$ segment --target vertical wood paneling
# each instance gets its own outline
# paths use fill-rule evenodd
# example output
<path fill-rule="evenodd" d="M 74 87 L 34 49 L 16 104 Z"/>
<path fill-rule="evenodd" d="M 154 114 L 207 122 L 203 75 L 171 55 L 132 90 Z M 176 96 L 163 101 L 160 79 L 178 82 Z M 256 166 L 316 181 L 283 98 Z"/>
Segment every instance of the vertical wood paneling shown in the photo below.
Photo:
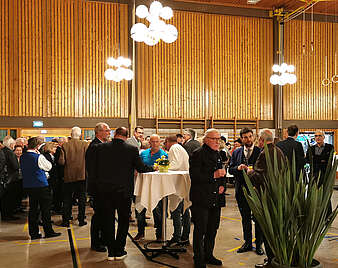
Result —
<path fill-rule="evenodd" d="M 250 119 L 258 118 L 268 120 L 273 119 L 272 110 L 273 101 L 272 89 L 266 76 L 272 63 L 272 21 L 267 19 L 245 18 L 175 11 L 174 17 L 170 22 L 177 27 L 179 34 L 177 41 L 171 44 L 161 42 L 153 47 L 149 47 L 142 43 L 137 43 L 137 87 L 138 101 L 138 117 L 145 118 L 163 117 L 172 118 L 202 118 L 212 116 L 217 119 L 229 118 Z"/>
<path fill-rule="evenodd" d="M 106 61 L 108 56 L 123 56 L 128 57 L 128 22 L 127 5 L 123 4 L 88 2 L 80 0 L 0 0 L 0 28 L 1 38 L 0 42 L 1 58 L 1 99 L 0 114 L 4 116 L 49 116 L 72 117 L 128 117 L 128 82 L 117 83 L 105 80 L 104 71 L 108 68 Z"/>
<path fill-rule="evenodd" d="M 285 61 L 286 63 L 295 65 L 297 78 L 297 84 L 284 86 L 283 110 L 285 120 L 337 120 L 337 84 L 331 83 L 327 86 L 322 86 L 322 80 L 326 78 L 331 79 L 335 71 L 334 60 L 334 55 L 338 48 L 337 41 L 337 23 L 313 22 L 313 43 L 311 38 L 312 32 L 312 23 L 309 21 L 292 20 L 285 25 Z"/>

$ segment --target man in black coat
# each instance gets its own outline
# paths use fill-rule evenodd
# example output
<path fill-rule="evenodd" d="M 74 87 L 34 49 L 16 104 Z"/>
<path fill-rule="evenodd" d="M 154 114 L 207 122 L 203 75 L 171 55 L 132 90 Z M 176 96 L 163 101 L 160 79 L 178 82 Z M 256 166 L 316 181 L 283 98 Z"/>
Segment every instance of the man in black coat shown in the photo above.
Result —
<path fill-rule="evenodd" d="M 193 245 L 194 259 L 195 268 L 205 268 L 207 264 L 222 265 L 222 261 L 217 259 L 213 256 L 213 251 L 215 243 L 215 239 L 220 221 L 221 207 L 225 207 L 225 181 L 224 177 L 226 172 L 222 167 L 222 161 L 219 152 L 220 133 L 215 129 L 209 129 L 205 134 L 203 141 L 203 146 L 194 151 L 190 159 L 190 172 L 191 182 L 190 199 L 192 203 L 191 209 L 194 220 Z"/>
<path fill-rule="evenodd" d="M 190 158 L 192 155 L 193 151 L 201 147 L 201 143 L 196 140 L 195 141 L 196 132 L 192 129 L 186 129 L 184 132 L 183 139 L 184 137 L 184 144 L 183 146 L 187 152 Z"/>
<path fill-rule="evenodd" d="M 235 176 L 235 195 L 238 205 L 239 210 L 242 218 L 242 222 L 243 232 L 245 243 L 238 249 L 237 253 L 243 253 L 252 250 L 252 213 L 250 208 L 244 195 L 243 186 L 247 188 L 243 174 L 243 170 L 247 171 L 253 167 L 260 153 L 260 149 L 253 144 L 254 138 L 252 130 L 248 128 L 244 128 L 240 131 L 240 135 L 243 145 L 235 150 L 232 155 L 229 167 L 229 173 Z M 263 241 L 263 235 L 261 230 L 257 222 L 255 222 L 256 249 L 256 253 L 259 255 L 265 254 L 264 253 L 261 246 Z"/>
<path fill-rule="evenodd" d="M 295 154 L 296 174 L 296 179 L 298 180 L 300 174 L 304 167 L 305 162 L 303 146 L 300 142 L 296 141 L 297 137 L 298 137 L 299 131 L 298 127 L 295 125 L 290 125 L 287 130 L 288 134 L 288 138 L 284 140 L 277 143 L 276 146 L 279 147 L 287 158 L 289 163 L 290 167 L 292 167 L 293 153 Z"/>
<path fill-rule="evenodd" d="M 98 252 L 106 252 L 106 249 L 104 245 L 102 234 L 102 225 L 97 214 L 97 198 L 94 196 L 98 193 L 95 189 L 95 178 L 88 179 L 91 183 L 91 185 L 88 185 L 88 192 L 92 197 L 92 204 L 94 213 L 91 219 L 91 226 L 90 230 L 91 240 L 91 249 Z M 88 176 L 93 174 L 91 169 L 92 165 L 95 161 L 93 158 L 94 154 L 93 151 L 95 150 L 94 147 L 98 144 L 108 142 L 111 131 L 109 127 L 106 123 L 101 122 L 95 125 L 95 138 L 90 144 L 87 149 L 85 157 L 86 161 L 86 167 Z"/>
<path fill-rule="evenodd" d="M 97 211 L 103 227 L 103 234 L 104 240 L 108 248 L 108 260 L 122 260 L 128 253 L 125 251 L 126 239 L 129 227 L 129 215 L 131 203 L 131 199 L 134 191 L 134 170 L 136 169 L 139 173 L 150 172 L 154 170 L 153 168 L 144 164 L 139 155 L 138 149 L 134 146 L 130 145 L 125 142 L 128 136 L 128 129 L 121 127 L 116 129 L 112 142 L 99 144 L 95 146 L 93 160 L 94 158 L 93 173 L 88 176 L 89 184 L 95 185 L 95 191 L 97 191 Z M 115 215 L 116 209 L 118 214 L 118 224 L 117 233 L 115 239 Z"/>

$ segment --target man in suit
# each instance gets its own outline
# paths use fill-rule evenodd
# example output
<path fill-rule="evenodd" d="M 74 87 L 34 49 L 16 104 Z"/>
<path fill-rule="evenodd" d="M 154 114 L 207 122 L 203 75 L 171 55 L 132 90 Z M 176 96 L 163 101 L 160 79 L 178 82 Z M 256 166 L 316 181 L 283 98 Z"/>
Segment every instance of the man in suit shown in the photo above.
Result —
<path fill-rule="evenodd" d="M 252 168 L 256 161 L 260 153 L 260 149 L 253 144 L 254 138 L 252 129 L 247 128 L 243 128 L 240 132 L 240 136 L 242 141 L 243 147 L 239 147 L 233 152 L 229 167 L 229 173 L 235 176 L 235 195 L 238 205 L 242 220 L 243 233 L 245 242 L 237 252 L 241 253 L 253 250 L 252 249 L 252 215 L 251 210 L 244 195 L 243 186 L 247 188 L 243 174 L 243 170 L 247 172 L 250 166 Z M 263 241 L 262 232 L 257 222 L 255 222 L 256 249 L 256 253 L 259 255 L 265 254 L 264 253 L 261 246 Z"/>
<path fill-rule="evenodd" d="M 90 184 L 92 185 L 88 185 L 88 192 L 92 197 L 92 204 L 94 212 L 91 221 L 90 236 L 91 234 L 91 249 L 98 252 L 106 252 L 106 249 L 104 245 L 102 234 L 102 224 L 99 220 L 97 213 L 97 197 L 94 196 L 98 193 L 95 189 L 95 184 Z M 88 176 L 93 174 L 93 171 L 91 170 L 92 164 L 96 161 L 93 159 L 94 153 L 92 152 L 96 149 L 94 147 L 98 144 L 105 143 L 109 141 L 110 131 L 111 131 L 109 127 L 106 123 L 101 122 L 96 124 L 95 129 L 95 138 L 90 144 L 86 152 L 86 168 Z M 87 180 L 94 183 L 96 178 L 91 178 Z"/>
<path fill-rule="evenodd" d="M 128 138 L 126 142 L 129 144 L 134 146 L 138 148 L 139 151 L 142 144 L 142 142 L 141 144 L 143 138 L 144 132 L 144 128 L 141 126 L 137 126 L 136 128 L 135 126 L 134 135 L 132 137 Z"/>
<path fill-rule="evenodd" d="M 126 239 L 129 227 L 129 213 L 131 204 L 131 200 L 134 190 L 134 173 L 135 169 L 141 173 L 154 171 L 153 168 L 144 164 L 141 159 L 138 151 L 136 147 L 126 143 L 128 132 L 127 128 L 121 127 L 116 129 L 112 142 L 99 144 L 95 147 L 94 156 L 95 162 L 93 166 L 93 175 L 89 175 L 89 180 L 96 179 L 90 183 L 94 183 L 97 193 L 97 211 L 103 226 L 103 236 L 108 248 L 108 260 L 120 260 L 127 256 L 127 252 L 125 251 Z M 116 209 L 118 214 L 118 225 L 116 237 L 115 236 L 115 215 Z"/>
<path fill-rule="evenodd" d="M 195 268 L 206 268 L 206 264 L 218 265 L 222 266 L 222 261 L 214 257 L 213 252 L 215 244 L 215 240 L 220 221 L 221 207 L 225 207 L 225 181 L 224 177 L 227 172 L 222 167 L 222 161 L 219 152 L 220 133 L 215 129 L 208 129 L 205 134 L 202 147 L 194 151 L 190 159 L 190 172 L 191 182 L 190 199 L 192 203 L 191 209 L 194 220 L 193 242 L 194 262 Z"/>
<path fill-rule="evenodd" d="M 305 164 L 304 151 L 301 143 L 295 140 L 298 138 L 299 130 L 297 126 L 295 125 L 290 125 L 287 130 L 288 134 L 288 138 L 284 140 L 277 143 L 276 146 L 280 148 L 283 152 L 286 157 L 287 157 L 290 167 L 292 167 L 293 159 L 293 153 L 295 154 L 296 174 L 296 179 L 298 180 L 300 173 L 303 169 Z"/>
<path fill-rule="evenodd" d="M 193 151 L 201 147 L 201 143 L 196 140 L 195 141 L 196 132 L 192 129 L 186 129 L 184 132 L 183 136 L 184 140 L 184 144 L 183 146 L 186 150 L 190 158 L 193 152 Z"/>
<path fill-rule="evenodd" d="M 68 142 L 63 144 L 59 160 L 59 164 L 64 165 L 64 197 L 63 220 L 61 226 L 65 227 L 69 227 L 69 222 L 71 218 L 72 214 L 72 198 L 73 194 L 76 194 L 78 198 L 78 216 L 79 226 L 83 226 L 87 224 L 85 220 L 85 212 L 86 190 L 85 160 L 85 154 L 88 147 L 88 142 L 80 140 L 81 134 L 81 129 L 76 126 L 72 128 L 71 135 L 71 140 Z"/>
<path fill-rule="evenodd" d="M 323 177 L 326 171 L 327 167 L 327 166 L 332 163 L 329 163 L 330 154 L 334 149 L 333 145 L 324 142 L 325 136 L 325 132 L 320 130 L 316 130 L 315 134 L 315 138 L 316 144 L 308 148 L 306 156 L 306 162 L 311 163 L 312 161 L 313 171 L 313 176 L 318 179 L 319 177 L 319 185 L 323 185 Z M 332 212 L 332 206 L 330 201 L 328 209 L 328 214 L 329 216 Z M 311 160 L 310 156 L 310 152 L 311 152 L 312 158 Z"/>

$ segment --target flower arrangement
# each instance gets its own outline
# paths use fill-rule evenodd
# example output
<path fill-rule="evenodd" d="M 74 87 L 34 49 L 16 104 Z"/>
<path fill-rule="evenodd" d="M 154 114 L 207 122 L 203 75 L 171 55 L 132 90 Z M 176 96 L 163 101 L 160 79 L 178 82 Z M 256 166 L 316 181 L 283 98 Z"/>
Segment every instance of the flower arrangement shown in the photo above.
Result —
<path fill-rule="evenodd" d="M 158 167 L 159 168 L 159 172 L 168 172 L 168 170 L 170 163 L 166 156 L 164 155 L 162 155 L 161 158 L 159 158 L 157 159 L 155 165 L 154 163 L 154 167 Z"/>

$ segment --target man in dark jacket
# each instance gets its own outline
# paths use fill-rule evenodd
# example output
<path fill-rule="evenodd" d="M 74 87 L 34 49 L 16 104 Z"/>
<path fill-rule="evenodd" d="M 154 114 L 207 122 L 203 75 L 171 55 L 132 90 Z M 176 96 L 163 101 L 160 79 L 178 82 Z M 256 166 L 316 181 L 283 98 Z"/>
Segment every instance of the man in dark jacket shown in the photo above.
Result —
<path fill-rule="evenodd" d="M 255 188 L 264 187 L 264 177 L 269 178 L 266 176 L 267 170 L 266 155 L 264 149 L 263 149 L 255 163 L 253 170 L 249 170 L 247 174 L 255 187 Z M 273 134 L 270 130 L 266 129 L 261 131 L 259 141 L 259 147 L 264 147 L 264 143 L 268 144 L 267 145 L 269 155 L 273 164 L 274 152 L 276 150 L 277 159 L 278 167 L 281 168 L 283 162 L 285 162 L 285 158 L 281 150 L 273 144 L 274 139 Z M 274 256 L 272 251 L 264 236 L 263 237 L 264 243 L 266 251 L 267 257 L 268 257 L 263 264 L 256 264 L 255 267 L 258 268 L 270 267 L 270 264 Z"/>
<path fill-rule="evenodd" d="M 295 125 L 290 125 L 287 130 L 288 134 L 288 138 L 284 140 L 277 143 L 276 146 L 280 148 L 283 152 L 286 157 L 287 157 L 290 167 L 292 167 L 293 157 L 293 153 L 295 154 L 296 174 L 296 179 L 298 180 L 300 174 L 304 167 L 305 162 L 304 155 L 304 151 L 301 143 L 295 140 L 298 138 L 299 130 L 297 126 Z"/>
<path fill-rule="evenodd" d="M 242 140 L 244 146 L 238 148 L 233 152 L 230 163 L 229 168 L 229 173 L 235 176 L 235 195 L 238 205 L 239 210 L 242 218 L 242 222 L 243 232 L 245 243 L 239 248 L 237 252 L 241 253 L 253 250 L 252 249 L 252 215 L 251 210 L 244 195 L 243 186 L 247 188 L 244 178 L 243 174 L 243 170 L 248 171 L 249 167 L 253 167 L 260 153 L 260 149 L 253 144 L 254 139 L 252 130 L 248 128 L 243 128 L 240 132 L 240 136 Z M 265 254 L 264 253 L 261 246 L 262 242 L 262 232 L 257 222 L 255 224 L 256 248 L 256 253 L 259 255 Z"/>
<path fill-rule="evenodd" d="M 91 219 L 91 226 L 90 230 L 91 240 L 91 249 L 98 252 L 106 252 L 106 249 L 104 245 L 102 234 L 102 225 L 97 214 L 97 200 L 96 196 L 97 192 L 95 189 L 95 178 L 91 178 L 87 180 L 93 183 L 90 184 L 92 185 L 88 185 L 88 193 L 92 196 L 93 206 L 94 213 Z M 98 144 L 108 142 L 111 130 L 107 124 L 102 122 L 95 125 L 95 138 L 90 144 L 86 152 L 86 167 L 88 176 L 93 174 L 91 169 L 92 165 L 95 161 L 93 158 L 94 154 L 93 152 L 95 149 L 94 147 Z"/>
<path fill-rule="evenodd" d="M 190 158 L 193 152 L 193 151 L 201 147 L 201 143 L 196 140 L 195 141 L 196 132 L 192 129 L 186 129 L 184 132 L 183 139 L 184 137 L 184 144 L 183 146 L 187 152 Z"/>
<path fill-rule="evenodd" d="M 220 133 L 215 129 L 209 129 L 205 134 L 203 141 L 203 146 L 193 152 L 190 161 L 190 170 L 191 182 L 190 199 L 192 202 L 192 206 L 191 210 L 194 221 L 193 246 L 195 267 L 202 268 L 207 266 L 205 264 L 222 265 L 222 261 L 215 258 L 213 255 L 215 240 L 220 221 L 221 207 L 225 206 L 225 182 L 224 177 L 226 172 L 222 167 L 222 161 L 219 152 Z"/>
<path fill-rule="evenodd" d="M 95 162 L 93 166 L 93 174 L 89 176 L 89 184 L 95 184 L 95 188 L 97 192 L 97 211 L 103 226 L 103 236 L 108 248 L 108 260 L 120 260 L 127 256 L 127 252 L 125 251 L 126 239 L 129 227 L 129 215 L 131 203 L 131 199 L 134 191 L 134 170 L 136 169 L 139 173 L 150 172 L 154 170 L 153 168 L 144 164 L 139 155 L 137 147 L 130 145 L 126 143 L 128 132 L 127 128 L 121 127 L 116 129 L 112 142 L 99 144 L 95 146 L 94 155 Z M 115 215 L 116 209 L 118 214 L 118 225 L 116 237 L 115 236 Z M 91 181 L 95 177 L 95 182 Z"/>

